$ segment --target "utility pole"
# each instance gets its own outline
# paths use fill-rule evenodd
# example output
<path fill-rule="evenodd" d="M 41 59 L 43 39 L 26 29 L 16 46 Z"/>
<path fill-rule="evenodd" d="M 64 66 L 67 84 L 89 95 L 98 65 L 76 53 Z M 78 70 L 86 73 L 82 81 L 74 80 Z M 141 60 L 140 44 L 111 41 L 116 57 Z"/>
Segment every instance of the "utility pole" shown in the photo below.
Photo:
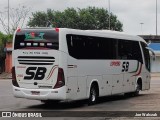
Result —
<path fill-rule="evenodd" d="M 10 22 L 9 18 L 9 16 L 10 10 L 9 12 L 10 7 L 9 4 L 9 0 L 8 1 L 8 34 L 10 34 L 9 25 L 9 20 Z"/>
<path fill-rule="evenodd" d="M 156 37 L 157 35 L 157 0 L 156 1 Z"/>
<path fill-rule="evenodd" d="M 108 0 L 109 9 L 109 31 L 111 29 L 111 25 L 110 24 L 111 24 L 111 20 L 110 19 L 111 19 L 110 8 L 110 0 Z"/>

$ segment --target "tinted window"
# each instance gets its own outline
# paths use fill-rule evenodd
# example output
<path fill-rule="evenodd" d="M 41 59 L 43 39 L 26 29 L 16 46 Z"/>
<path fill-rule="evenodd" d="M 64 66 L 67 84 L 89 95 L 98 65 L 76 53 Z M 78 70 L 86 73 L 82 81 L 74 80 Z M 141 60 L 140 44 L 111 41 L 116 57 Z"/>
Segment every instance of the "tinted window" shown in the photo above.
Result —
<path fill-rule="evenodd" d="M 125 40 L 109 38 L 96 37 L 92 36 L 74 35 L 69 34 L 65 37 L 67 37 L 67 42 L 69 54 L 73 57 L 77 59 L 121 59 L 128 60 L 126 59 L 133 60 L 137 60 L 141 62 L 143 62 L 140 48 L 139 43 L 138 41 Z"/>
<path fill-rule="evenodd" d="M 67 42 L 69 53 L 72 57 L 79 59 L 115 59 L 117 58 L 116 55 L 117 52 L 115 51 L 117 50 L 116 47 L 117 40 L 107 38 L 95 37 L 90 36 L 74 35 L 67 35 Z"/>
<path fill-rule="evenodd" d="M 59 47 L 58 34 L 59 33 L 53 30 L 35 30 L 29 29 L 31 30 L 22 30 L 16 33 L 14 47 L 14 49 L 32 48 L 43 48 L 56 49 L 56 51 Z"/>
<path fill-rule="evenodd" d="M 141 51 L 139 44 L 139 43 L 138 41 L 124 40 L 119 40 L 118 43 L 118 56 L 121 60 L 122 59 L 137 60 L 142 63 L 143 63 L 143 61 Z"/>

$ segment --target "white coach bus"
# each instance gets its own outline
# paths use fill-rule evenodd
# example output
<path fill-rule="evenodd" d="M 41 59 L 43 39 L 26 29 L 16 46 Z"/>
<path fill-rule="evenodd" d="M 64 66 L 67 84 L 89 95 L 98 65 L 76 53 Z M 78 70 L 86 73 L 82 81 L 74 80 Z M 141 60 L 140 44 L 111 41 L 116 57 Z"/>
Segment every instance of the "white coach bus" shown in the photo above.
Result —
<path fill-rule="evenodd" d="M 13 63 L 12 74 L 13 92 L 15 97 L 40 100 L 46 103 L 51 100 L 55 101 L 74 100 L 88 99 L 88 104 L 95 104 L 98 97 L 102 96 L 106 96 L 118 94 L 132 94 L 137 95 L 140 90 L 146 90 L 150 89 L 150 57 L 146 42 L 141 38 L 137 36 L 127 35 L 123 33 L 118 32 L 95 30 L 79 30 L 63 28 L 27 28 L 25 29 L 17 29 L 14 36 L 13 41 L 13 55 L 12 59 Z"/>

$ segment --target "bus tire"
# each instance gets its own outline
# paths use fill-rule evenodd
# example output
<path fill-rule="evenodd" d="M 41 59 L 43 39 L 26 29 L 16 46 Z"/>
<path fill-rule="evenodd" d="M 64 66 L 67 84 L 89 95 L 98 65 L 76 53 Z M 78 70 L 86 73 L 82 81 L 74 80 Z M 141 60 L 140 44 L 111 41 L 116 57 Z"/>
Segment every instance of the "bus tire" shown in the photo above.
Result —
<path fill-rule="evenodd" d="M 134 92 L 134 96 L 138 96 L 139 94 L 140 89 L 141 91 L 141 82 L 138 81 L 136 85 L 136 91 Z"/>
<path fill-rule="evenodd" d="M 97 103 L 98 97 L 98 87 L 94 84 L 91 85 L 90 93 L 88 101 L 88 105 L 93 105 Z"/>

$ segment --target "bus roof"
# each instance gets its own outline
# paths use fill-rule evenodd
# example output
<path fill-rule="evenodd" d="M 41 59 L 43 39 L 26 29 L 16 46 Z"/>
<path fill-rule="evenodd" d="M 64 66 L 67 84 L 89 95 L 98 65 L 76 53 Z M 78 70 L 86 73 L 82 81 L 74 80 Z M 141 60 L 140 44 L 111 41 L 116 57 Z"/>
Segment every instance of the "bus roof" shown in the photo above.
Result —
<path fill-rule="evenodd" d="M 145 43 L 147 42 L 142 38 L 139 36 L 127 34 L 123 32 L 108 30 L 82 30 L 78 29 L 64 28 L 59 28 L 43 27 L 32 27 L 30 28 L 24 28 L 20 30 L 37 30 L 35 29 L 40 30 L 54 30 L 59 29 L 61 31 L 66 31 L 66 32 L 74 34 L 87 35 L 93 36 L 104 37 L 119 39 L 124 39 L 128 40 L 141 41 Z"/>
<path fill-rule="evenodd" d="M 119 39 L 124 39 L 128 40 L 141 41 L 145 43 L 147 42 L 142 38 L 138 36 L 134 35 L 130 35 L 123 32 L 114 31 L 108 30 L 83 30 L 73 29 L 63 28 L 59 28 L 61 29 L 72 32 L 74 34 L 79 33 L 77 34 L 87 35 L 94 36 L 105 37 Z"/>

